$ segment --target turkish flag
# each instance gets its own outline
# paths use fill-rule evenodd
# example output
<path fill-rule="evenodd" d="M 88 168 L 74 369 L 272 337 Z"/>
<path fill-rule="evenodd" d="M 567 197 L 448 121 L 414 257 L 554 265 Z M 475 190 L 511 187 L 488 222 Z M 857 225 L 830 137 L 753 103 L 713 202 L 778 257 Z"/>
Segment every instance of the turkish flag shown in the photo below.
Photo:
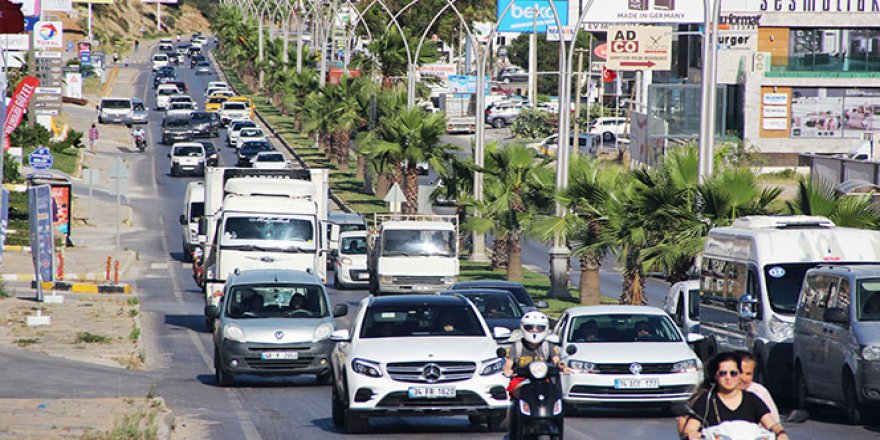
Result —
<path fill-rule="evenodd" d="M 617 78 L 617 74 L 614 70 L 608 69 L 603 66 L 602 70 L 602 74 L 603 82 L 612 82 Z"/>
<path fill-rule="evenodd" d="M 21 9 L 22 5 L 12 3 L 8 0 L 0 0 L 0 34 L 14 34 L 24 32 L 24 17 Z"/>

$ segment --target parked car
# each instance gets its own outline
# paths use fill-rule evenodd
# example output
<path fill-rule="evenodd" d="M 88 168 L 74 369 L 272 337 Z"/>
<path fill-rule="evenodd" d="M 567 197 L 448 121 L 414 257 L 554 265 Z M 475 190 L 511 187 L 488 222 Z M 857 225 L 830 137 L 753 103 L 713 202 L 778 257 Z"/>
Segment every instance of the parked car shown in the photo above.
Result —
<path fill-rule="evenodd" d="M 275 151 L 262 151 L 264 152 L 259 152 L 250 159 L 250 167 L 258 169 L 287 169 L 290 167 L 288 162 L 282 153 Z"/>
<path fill-rule="evenodd" d="M 171 151 L 167 156 L 170 160 L 170 176 L 175 177 L 182 175 L 203 175 L 206 161 L 206 157 L 204 148 L 202 144 L 193 142 L 182 142 L 172 145 Z"/>
<path fill-rule="evenodd" d="M 687 402 L 703 379 L 703 364 L 688 344 L 702 340 L 704 336 L 697 334 L 683 335 L 669 316 L 659 308 L 644 306 L 582 306 L 568 309 L 559 319 L 553 332 L 570 356 L 566 362 L 573 372 L 562 376 L 560 382 L 565 403 L 575 408 L 587 405 L 594 406 L 604 404 L 651 404 L 668 406 L 674 403 Z"/>
<path fill-rule="evenodd" d="M 398 416 L 421 415 L 470 415 L 472 419 L 485 421 L 491 431 L 504 431 L 509 399 L 505 387 L 509 381 L 501 374 L 504 360 L 498 357 L 496 340 L 509 338 L 510 332 L 503 328 L 490 329 L 469 301 L 458 295 L 428 295 L 413 294 L 363 298 L 349 330 L 337 330 L 330 336 L 337 344 L 331 357 L 333 372 L 332 395 L 332 422 L 350 434 L 369 430 L 369 418 L 390 415 Z"/>
<path fill-rule="evenodd" d="M 627 118 L 621 117 L 600 117 L 591 125 L 589 133 L 601 135 L 604 142 L 612 142 L 619 137 L 626 137 L 628 134 L 628 122 Z"/>
<path fill-rule="evenodd" d="M 341 289 L 352 287 L 366 287 L 369 282 L 369 272 L 367 266 L 367 240 L 366 231 L 350 231 L 339 233 L 339 240 L 340 242 L 338 250 L 330 251 L 333 255 L 334 265 L 334 288 Z"/>
<path fill-rule="evenodd" d="M 850 266 L 828 265 L 810 269 L 805 276 L 796 311 L 794 335 L 795 388 L 798 407 L 806 409 L 811 404 L 833 405 L 844 409 L 849 424 L 863 424 L 880 410 L 880 265 Z"/>
<path fill-rule="evenodd" d="M 218 115 L 213 112 L 205 112 L 193 111 L 190 115 L 194 137 L 217 137 L 221 126 Z"/>
<path fill-rule="evenodd" d="M 335 344 L 329 337 L 336 329 L 335 318 L 345 316 L 349 310 L 346 304 L 338 304 L 331 310 L 329 297 L 320 278 L 314 274 L 300 271 L 281 269 L 259 269 L 261 270 L 236 271 L 228 277 L 220 306 L 208 306 L 208 316 L 216 320 L 213 335 L 215 380 L 222 386 L 233 385 L 236 376 L 244 374 L 266 376 L 315 374 L 319 383 L 328 383 L 332 380 L 331 353 Z"/>
<path fill-rule="evenodd" d="M 521 103 L 506 101 L 499 101 L 486 108 L 485 113 L 485 123 L 490 124 L 495 128 L 502 128 L 511 124 L 518 116 L 524 107 Z"/>
<path fill-rule="evenodd" d="M 579 154 L 584 155 L 595 156 L 597 153 L 601 144 L 601 138 L 599 134 L 585 133 L 579 133 L 579 140 L 577 150 Z M 542 141 L 538 143 L 533 143 L 527 144 L 527 147 L 536 151 L 539 156 L 546 157 L 556 157 L 559 141 L 557 133 L 546 138 Z M 573 135 L 569 140 L 570 145 L 574 143 Z"/>
<path fill-rule="evenodd" d="M 502 69 L 497 76 L 498 80 L 504 83 L 519 82 L 528 82 L 528 72 L 521 67 L 515 66 L 511 67 Z"/>
<path fill-rule="evenodd" d="M 162 129 L 161 144 L 169 144 L 173 142 L 180 142 L 192 140 L 193 132 L 189 117 L 181 116 L 164 117 L 162 124 Z"/>
<path fill-rule="evenodd" d="M 251 159 L 258 153 L 266 151 L 275 151 L 269 142 L 265 140 L 253 140 L 251 141 L 242 142 L 237 154 L 237 166 L 242 167 L 249 167 L 251 164 Z"/>

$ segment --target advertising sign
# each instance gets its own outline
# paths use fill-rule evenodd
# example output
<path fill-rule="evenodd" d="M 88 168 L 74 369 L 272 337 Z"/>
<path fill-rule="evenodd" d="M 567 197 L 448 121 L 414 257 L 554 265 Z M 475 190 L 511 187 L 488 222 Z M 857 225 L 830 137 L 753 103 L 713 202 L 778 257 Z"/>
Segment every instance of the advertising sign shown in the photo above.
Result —
<path fill-rule="evenodd" d="M 704 23 L 703 8 L 703 0 L 622 0 L 618 1 L 594 1 L 587 14 L 586 22 L 613 23 L 623 24 L 640 23 L 658 24 L 663 23 L 675 24 Z"/>
<path fill-rule="evenodd" d="M 4 151 L 9 149 L 9 136 L 19 125 L 24 115 L 29 101 L 39 84 L 39 80 L 33 76 L 26 76 L 19 84 L 13 93 L 4 123 L 4 128 L 5 140 Z"/>
<path fill-rule="evenodd" d="M 74 72 L 66 72 L 65 75 L 65 91 L 64 95 L 73 98 L 82 98 L 82 74 Z"/>
<path fill-rule="evenodd" d="M 101 4 L 112 4 L 114 0 L 72 0 L 73 3 L 81 3 L 86 4 L 84 3 Z"/>
<path fill-rule="evenodd" d="M 457 74 L 456 64 L 432 63 L 432 64 L 423 65 L 418 67 L 419 75 L 434 77 L 444 80 L 448 80 L 449 77 Z"/>
<path fill-rule="evenodd" d="M 59 48 L 63 48 L 63 26 L 61 21 L 38 21 L 34 27 L 34 49 Z"/>
<path fill-rule="evenodd" d="M 26 51 L 30 49 L 29 35 L 25 34 L 4 34 L 0 36 L 0 48 L 5 50 L 20 51 Z"/>
<path fill-rule="evenodd" d="M 51 192 L 49 185 L 39 185 L 28 188 L 30 228 L 30 236 L 34 267 L 42 282 L 52 281 L 54 270 L 53 266 L 54 242 L 52 222 L 53 218 Z"/>
<path fill-rule="evenodd" d="M 448 82 L 448 89 L 450 93 L 459 94 L 476 94 L 476 81 L 477 77 L 474 75 L 454 75 L 449 77 Z M 485 84 L 485 93 L 489 93 L 489 85 L 490 81 L 489 77 L 486 77 Z"/>
<path fill-rule="evenodd" d="M 554 42 L 560 41 L 559 27 L 555 26 L 548 26 L 546 35 L 547 41 Z M 563 30 L 562 34 L 564 41 L 569 42 L 574 38 L 574 26 L 563 26 L 562 29 Z"/>
<path fill-rule="evenodd" d="M 880 130 L 880 89 L 810 88 L 793 88 L 792 92 L 791 111 L 791 138 L 860 138 L 864 132 Z"/>
<path fill-rule="evenodd" d="M 54 229 L 61 233 L 69 236 L 71 229 L 71 217 L 70 213 L 71 201 L 71 196 L 70 185 L 57 185 L 53 184 L 51 187 L 53 222 L 52 222 Z"/>
<path fill-rule="evenodd" d="M 2 263 L 2 255 L 3 249 L 7 235 L 8 225 L 9 203 L 9 191 L 3 186 L 0 190 L 0 263 Z"/>
<path fill-rule="evenodd" d="M 498 23 L 498 32 L 517 32 L 530 33 L 533 29 L 538 33 L 545 33 L 548 26 L 568 26 L 568 1 L 554 1 L 552 7 L 550 2 L 545 0 L 526 0 L 522 1 L 506 0 L 498 0 L 496 10 L 496 19 Z M 554 6 L 556 10 L 556 15 L 553 11 Z M 503 17 L 500 15 L 507 10 Z"/>
<path fill-rule="evenodd" d="M 58 11 L 68 13 L 72 10 L 72 0 L 40 0 L 42 4 L 42 9 L 49 11 Z"/>
<path fill-rule="evenodd" d="M 672 27 L 666 26 L 610 26 L 608 33 L 608 54 L 607 61 L 609 69 L 630 71 L 637 70 L 671 70 Z"/>

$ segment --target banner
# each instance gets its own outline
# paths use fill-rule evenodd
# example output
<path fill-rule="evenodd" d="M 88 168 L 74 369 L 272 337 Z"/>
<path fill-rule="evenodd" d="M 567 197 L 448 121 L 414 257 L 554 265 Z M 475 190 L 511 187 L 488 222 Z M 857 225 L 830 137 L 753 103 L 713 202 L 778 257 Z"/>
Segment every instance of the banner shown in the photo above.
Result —
<path fill-rule="evenodd" d="M 51 185 L 52 208 L 53 218 L 53 227 L 59 232 L 68 236 L 70 235 L 71 227 L 70 229 L 71 217 L 70 213 L 71 201 L 71 189 L 69 185 Z"/>
<path fill-rule="evenodd" d="M 56 11 L 68 13 L 72 10 L 72 0 L 41 0 L 42 4 L 42 9 L 48 11 Z"/>
<path fill-rule="evenodd" d="M 13 93 L 9 108 L 7 110 L 7 114 L 3 129 L 5 137 L 4 151 L 10 148 L 9 137 L 21 122 L 30 100 L 36 89 L 39 84 L 39 80 L 35 77 L 29 75 L 21 80 Z"/>
<path fill-rule="evenodd" d="M 28 188 L 30 232 L 31 246 L 35 273 L 39 273 L 40 281 L 45 282 L 53 281 L 54 266 L 54 240 L 52 222 L 52 203 L 50 187 L 45 184 Z"/>
<path fill-rule="evenodd" d="M 2 263 L 2 257 L 3 249 L 7 235 L 9 206 L 9 191 L 4 187 L 0 189 L 0 263 Z"/>
<path fill-rule="evenodd" d="M 569 1 L 554 1 L 551 6 L 551 2 L 544 0 L 498 0 L 496 10 L 496 19 L 498 23 L 498 32 L 514 32 L 531 33 L 533 30 L 538 33 L 545 33 L 548 26 L 568 26 Z"/>

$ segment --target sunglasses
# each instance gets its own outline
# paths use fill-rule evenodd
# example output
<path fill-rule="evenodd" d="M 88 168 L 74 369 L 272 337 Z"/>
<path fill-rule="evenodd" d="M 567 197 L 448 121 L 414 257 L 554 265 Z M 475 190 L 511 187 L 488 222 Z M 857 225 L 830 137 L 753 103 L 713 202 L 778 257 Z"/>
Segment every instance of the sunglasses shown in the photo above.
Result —
<path fill-rule="evenodd" d="M 541 332 L 546 331 L 547 327 L 543 325 L 525 325 L 523 326 L 526 331 L 533 332 Z"/>
<path fill-rule="evenodd" d="M 739 371 L 735 370 L 726 371 L 720 370 L 716 373 L 717 377 L 731 376 L 729 377 L 734 378 L 735 378 L 739 376 Z"/>

